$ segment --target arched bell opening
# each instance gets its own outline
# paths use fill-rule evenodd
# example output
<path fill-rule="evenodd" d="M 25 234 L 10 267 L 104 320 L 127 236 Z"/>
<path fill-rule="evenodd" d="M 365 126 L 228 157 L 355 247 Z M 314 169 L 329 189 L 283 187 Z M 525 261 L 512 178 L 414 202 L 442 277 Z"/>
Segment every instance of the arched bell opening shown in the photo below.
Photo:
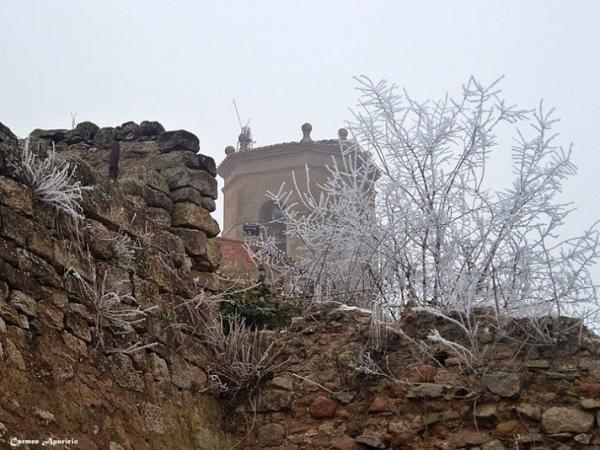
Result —
<path fill-rule="evenodd" d="M 260 223 L 265 229 L 267 235 L 273 238 L 278 249 L 287 254 L 287 247 L 286 226 L 283 220 L 283 213 L 277 204 L 273 200 L 269 200 L 263 204 L 259 210 L 258 218 Z"/>

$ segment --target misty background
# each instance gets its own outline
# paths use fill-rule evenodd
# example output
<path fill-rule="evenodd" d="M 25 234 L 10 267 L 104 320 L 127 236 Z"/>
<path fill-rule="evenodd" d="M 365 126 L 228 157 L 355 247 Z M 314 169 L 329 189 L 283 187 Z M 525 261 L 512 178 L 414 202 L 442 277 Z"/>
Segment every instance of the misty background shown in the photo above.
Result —
<path fill-rule="evenodd" d="M 307 121 L 313 124 L 313 139 L 332 138 L 351 116 L 348 109 L 357 103 L 355 75 L 365 74 L 375 80 L 386 78 L 405 88 L 417 99 L 438 98 L 449 92 L 456 95 L 471 74 L 486 84 L 505 74 L 501 87 L 509 103 L 531 108 L 543 97 L 547 106 L 555 106 L 562 121 L 558 126 L 564 146 L 574 142 L 574 161 L 580 173 L 567 183 L 563 199 L 575 201 L 577 208 L 565 229 L 565 236 L 582 231 L 600 217 L 600 92 L 599 85 L 600 2 L 596 1 L 384 1 L 168 1 L 139 0 L 67 1 L 0 0 L 0 120 L 21 138 L 35 128 L 71 128 L 71 113 L 77 113 L 77 121 L 89 120 L 101 126 L 116 126 L 127 121 L 159 120 L 167 129 L 188 129 L 199 136 L 202 152 L 221 162 L 226 145 L 235 145 L 240 129 L 231 99 L 236 99 L 243 122 L 249 120 L 257 146 L 301 139 L 300 125 Z M 509 182 L 506 160 L 492 165 L 492 182 L 499 186 Z M 222 198 L 214 215 L 222 225 Z M 507 147 L 498 150 L 506 155 Z"/>

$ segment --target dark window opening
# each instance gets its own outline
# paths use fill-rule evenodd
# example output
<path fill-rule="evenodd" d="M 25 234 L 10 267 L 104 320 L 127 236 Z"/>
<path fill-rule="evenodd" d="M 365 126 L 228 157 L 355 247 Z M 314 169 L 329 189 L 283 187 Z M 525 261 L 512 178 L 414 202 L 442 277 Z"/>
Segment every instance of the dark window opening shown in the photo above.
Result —
<path fill-rule="evenodd" d="M 285 235 L 286 227 L 283 221 L 283 215 L 280 209 L 274 201 L 270 200 L 261 206 L 259 213 L 259 220 L 264 227 L 267 235 L 273 237 L 273 238 L 278 249 L 285 253 L 287 252 L 286 233 Z"/>

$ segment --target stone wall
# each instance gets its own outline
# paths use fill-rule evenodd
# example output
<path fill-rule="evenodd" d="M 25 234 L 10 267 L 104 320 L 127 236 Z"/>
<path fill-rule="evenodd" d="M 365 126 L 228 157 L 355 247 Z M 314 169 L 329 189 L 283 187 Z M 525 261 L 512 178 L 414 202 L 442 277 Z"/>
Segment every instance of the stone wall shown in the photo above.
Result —
<path fill-rule="evenodd" d="M 430 359 L 416 349 L 416 345 L 434 325 L 444 334 L 460 335 L 445 323 L 422 314 L 406 312 L 402 320 L 389 329 L 385 353 L 375 356 L 384 375 L 368 376 L 358 370 L 358 355 L 366 350 L 371 332 L 371 314 L 367 311 L 329 304 L 313 305 L 301 317 L 294 319 L 290 330 L 279 334 L 277 340 L 284 348 L 290 363 L 263 388 L 254 429 L 242 447 L 249 449 L 265 448 L 283 450 L 316 449 L 356 450 L 361 449 L 468 449 L 491 450 L 514 449 L 600 449 L 600 340 L 584 330 L 576 329 L 557 344 L 530 348 L 521 347 L 510 337 L 494 336 L 493 327 L 482 327 L 480 339 L 485 356 L 484 365 L 477 373 L 467 370 L 458 359 L 440 347 L 433 346 Z M 253 414 L 251 406 L 245 405 L 238 408 L 230 426 L 241 434 Z"/>
<path fill-rule="evenodd" d="M 220 264 L 219 246 L 213 238 L 219 234 L 219 224 L 209 215 L 216 209 L 215 200 L 217 196 L 216 165 L 212 158 L 199 154 L 199 139 L 186 130 L 165 131 L 159 122 L 143 122 L 139 125 L 129 122 L 115 128 L 108 127 L 100 128 L 89 122 L 82 122 L 73 130 L 34 130 L 31 134 L 31 147 L 49 148 L 54 141 L 58 155 L 64 159 L 72 158 L 83 161 L 95 171 L 97 179 L 108 181 L 112 146 L 116 143 L 119 149 L 117 182 L 123 193 L 131 198 L 144 202 L 146 212 L 167 224 L 171 234 L 181 238 L 191 262 L 191 270 L 206 273 L 198 276 L 204 281 Z"/>
<path fill-rule="evenodd" d="M 130 123 L 114 129 L 82 123 L 74 130 L 35 130 L 30 143 L 36 152 L 47 152 L 54 140 L 58 158 L 76 166 L 75 178 L 87 187 L 81 201 L 82 219 L 75 222 L 34 196 L 21 160 L 22 151 L 15 136 L 0 123 L 0 447 L 4 449 L 11 438 L 43 440 L 47 438 L 78 440 L 79 444 L 55 448 L 110 449 L 206 449 L 229 448 L 227 435 L 221 431 L 221 405 L 205 392 L 207 351 L 180 323 L 185 309 L 181 304 L 194 296 L 203 285 L 211 283 L 211 273 L 219 264 L 218 246 L 214 239 L 220 228 L 210 215 L 216 196 L 215 166 L 212 159 L 198 154 L 198 138 L 186 131 L 165 132 L 159 124 L 146 122 L 140 126 Z M 100 299 L 109 301 L 118 294 L 126 307 L 146 310 L 147 317 L 122 334 L 99 312 Z M 120 143 L 119 175 L 115 180 L 107 177 L 111 149 L 114 142 Z M 133 345 L 146 348 L 131 352 Z"/>
<path fill-rule="evenodd" d="M 259 270 L 256 264 L 252 260 L 244 246 L 244 241 L 220 237 L 215 238 L 219 245 L 222 258 L 221 264 L 218 269 L 218 274 L 222 276 L 224 285 L 228 283 L 235 286 L 242 286 L 250 283 L 255 284 L 259 276 Z"/>
<path fill-rule="evenodd" d="M 262 387 L 258 402 L 227 409 L 211 394 L 207 372 L 212 353 L 202 345 L 190 325 L 198 326 L 185 304 L 202 286 L 216 287 L 212 274 L 219 264 L 218 226 L 210 216 L 216 194 L 213 160 L 197 154 L 198 138 L 185 131 L 165 132 L 158 123 L 147 122 L 100 129 L 87 122 L 72 130 L 35 130 L 30 145 L 44 153 L 54 141 L 59 158 L 77 166 L 75 178 L 88 188 L 82 193 L 82 219 L 74 222 L 34 196 L 21 160 L 22 151 L 15 136 L 0 123 L 0 433 L 0 449 L 12 439 L 72 439 L 79 443 L 55 448 L 108 449 L 227 449 L 241 440 L 235 448 L 285 450 L 322 449 L 352 450 L 361 449 L 600 449 L 600 346 L 598 338 L 577 325 L 553 344 L 521 347 L 527 323 L 514 321 L 514 335 L 495 335 L 492 321 L 480 328 L 481 364 L 475 372 L 442 347 L 433 345 L 427 355 L 416 348 L 433 326 L 460 341 L 461 333 L 440 320 L 407 309 L 398 323 L 383 329 L 382 346 L 375 346 L 371 313 L 330 303 L 312 305 L 284 331 L 263 331 L 281 351 L 276 372 Z M 126 306 L 144 310 L 148 316 L 123 335 L 103 318 L 98 299 L 109 299 L 118 294 Z M 109 178 L 109 165 L 113 167 L 116 143 L 120 154 L 117 177 Z M 367 351 L 378 364 L 368 363 Z M 231 250 L 229 258 L 241 257 Z"/>

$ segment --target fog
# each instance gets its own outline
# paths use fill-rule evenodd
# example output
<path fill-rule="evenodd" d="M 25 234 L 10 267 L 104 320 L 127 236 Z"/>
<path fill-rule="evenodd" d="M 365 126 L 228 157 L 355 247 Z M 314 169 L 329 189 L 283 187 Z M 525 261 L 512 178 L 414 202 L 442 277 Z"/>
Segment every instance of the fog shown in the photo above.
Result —
<path fill-rule="evenodd" d="M 596 180 L 599 166 L 600 64 L 598 57 L 600 2 L 594 1 L 354 1 L 235 1 L 206 2 L 194 1 L 51 1 L 1 0 L 2 22 L 0 29 L 0 120 L 22 138 L 35 128 L 69 128 L 74 112 L 78 121 L 90 120 L 101 126 L 114 126 L 127 121 L 158 120 L 168 129 L 185 128 L 199 135 L 202 152 L 222 161 L 225 146 L 234 144 L 240 128 L 231 99 L 236 99 L 243 122 L 249 119 L 257 146 L 301 138 L 300 125 L 307 120 L 313 124 L 313 138 L 331 138 L 350 116 L 348 109 L 356 103 L 355 75 L 365 74 L 374 79 L 386 78 L 408 89 L 416 98 L 436 98 L 448 91 L 456 92 L 472 73 L 485 83 L 505 74 L 502 86 L 509 102 L 532 108 L 540 98 L 558 110 L 562 143 L 575 143 L 574 159 L 580 173 L 566 185 L 564 196 L 578 205 L 565 232 L 576 233 L 600 217 L 600 189 Z M 216 216 L 221 221 L 221 203 Z M 503 175 L 493 178 L 501 184 Z"/>

